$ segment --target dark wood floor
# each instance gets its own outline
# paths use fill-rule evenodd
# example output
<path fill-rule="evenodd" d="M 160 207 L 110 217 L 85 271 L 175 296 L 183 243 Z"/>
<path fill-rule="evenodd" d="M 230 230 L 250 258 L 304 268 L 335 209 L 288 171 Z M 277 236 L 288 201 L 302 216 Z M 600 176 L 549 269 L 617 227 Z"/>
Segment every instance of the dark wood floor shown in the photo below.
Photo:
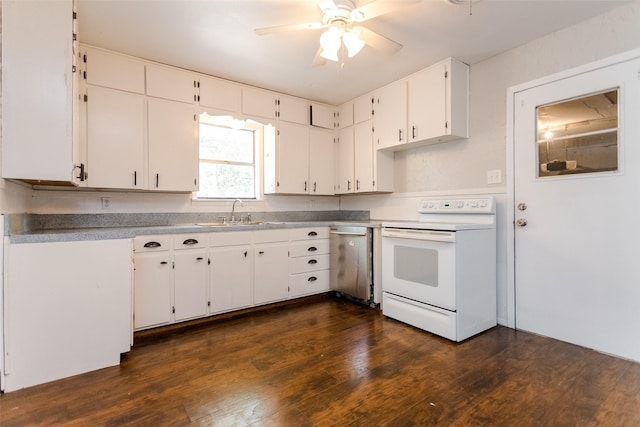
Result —
<path fill-rule="evenodd" d="M 232 426 L 309 426 L 313 425 L 422 426 L 636 426 L 640 425 L 640 365 L 551 339 L 497 327 L 458 345 L 382 316 L 381 312 L 323 295 L 306 300 L 304 304 L 277 308 L 158 335 L 138 335 L 137 343 L 121 365 L 0 396 L 0 426 L 49 425 L 128 425 L 151 426 L 211 425 Z"/>

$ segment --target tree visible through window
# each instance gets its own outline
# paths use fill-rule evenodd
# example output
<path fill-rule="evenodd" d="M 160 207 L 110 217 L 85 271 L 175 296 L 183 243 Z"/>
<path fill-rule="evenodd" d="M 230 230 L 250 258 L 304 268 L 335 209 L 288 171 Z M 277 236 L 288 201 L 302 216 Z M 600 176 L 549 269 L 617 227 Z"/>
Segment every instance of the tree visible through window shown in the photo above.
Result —
<path fill-rule="evenodd" d="M 200 123 L 200 188 L 196 195 L 197 198 L 256 198 L 255 131 L 251 129 L 236 129 L 205 123 Z"/>

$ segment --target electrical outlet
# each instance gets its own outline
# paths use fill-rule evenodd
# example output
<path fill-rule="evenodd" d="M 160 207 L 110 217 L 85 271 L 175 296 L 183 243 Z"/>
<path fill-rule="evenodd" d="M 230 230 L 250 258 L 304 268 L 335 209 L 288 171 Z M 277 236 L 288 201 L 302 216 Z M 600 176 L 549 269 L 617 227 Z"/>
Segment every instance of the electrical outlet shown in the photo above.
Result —
<path fill-rule="evenodd" d="M 496 169 L 498 170 L 491 170 L 487 171 L 487 184 L 498 184 L 502 183 L 501 169 Z"/>
<path fill-rule="evenodd" d="M 101 197 L 101 204 L 102 210 L 107 210 L 111 209 L 111 201 L 110 197 Z"/>

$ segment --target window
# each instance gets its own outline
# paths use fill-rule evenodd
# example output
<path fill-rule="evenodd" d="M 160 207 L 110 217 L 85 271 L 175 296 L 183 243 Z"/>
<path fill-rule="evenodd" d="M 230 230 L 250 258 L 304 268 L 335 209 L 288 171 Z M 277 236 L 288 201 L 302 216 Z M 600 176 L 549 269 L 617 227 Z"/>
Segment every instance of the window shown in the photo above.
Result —
<path fill-rule="evenodd" d="M 200 124 L 200 188 L 196 194 L 196 198 L 256 198 L 257 181 L 256 176 L 256 146 L 258 129 L 245 126 L 244 122 L 226 120 L 226 125 L 222 125 L 225 121 L 202 114 Z M 242 123 L 242 127 L 236 126 L 232 127 L 228 125 Z"/>

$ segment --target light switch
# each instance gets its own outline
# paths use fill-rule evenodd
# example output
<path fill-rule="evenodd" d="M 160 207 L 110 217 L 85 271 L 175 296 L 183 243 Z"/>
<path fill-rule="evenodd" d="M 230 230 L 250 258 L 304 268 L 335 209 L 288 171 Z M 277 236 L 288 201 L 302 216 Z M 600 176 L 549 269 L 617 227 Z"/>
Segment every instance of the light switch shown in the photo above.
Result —
<path fill-rule="evenodd" d="M 502 183 L 501 169 L 496 169 L 498 170 L 491 170 L 487 171 L 487 184 L 498 184 Z"/>

